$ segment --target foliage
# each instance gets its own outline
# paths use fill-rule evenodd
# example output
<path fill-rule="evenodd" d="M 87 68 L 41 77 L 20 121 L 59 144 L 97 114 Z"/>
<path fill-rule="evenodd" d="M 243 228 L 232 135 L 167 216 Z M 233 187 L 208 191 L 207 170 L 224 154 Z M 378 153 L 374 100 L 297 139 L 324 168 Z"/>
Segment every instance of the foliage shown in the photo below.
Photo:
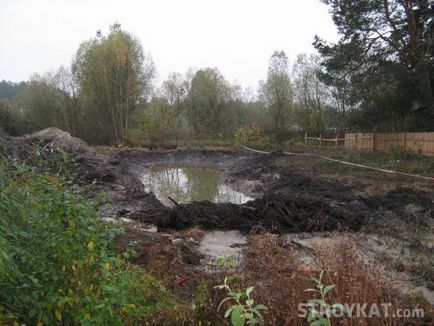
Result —
<path fill-rule="evenodd" d="M 114 236 L 121 231 L 107 226 L 100 221 L 92 205 L 85 201 L 78 190 L 68 186 L 68 182 L 60 177 L 49 174 L 37 174 L 30 168 L 24 165 L 10 163 L 2 158 L 0 167 L 0 324 L 15 321 L 22 323 L 35 325 L 41 323 L 48 325 L 59 323 L 65 324 L 106 325 L 134 324 L 145 319 L 162 308 L 175 303 L 174 299 L 150 276 L 140 268 L 130 266 L 113 253 L 112 244 Z"/>
<path fill-rule="evenodd" d="M 15 83 L 8 81 L 4 80 L 0 80 L 0 99 L 7 100 L 11 101 L 11 100 L 15 99 L 15 98 L 20 91 L 26 86 L 26 82 Z"/>
<path fill-rule="evenodd" d="M 325 131 L 325 123 L 324 112 L 329 104 L 330 100 L 329 91 L 325 84 L 317 77 L 321 71 L 320 58 L 318 55 L 314 55 L 308 56 L 304 54 L 297 55 L 297 57 L 293 67 L 293 76 L 296 111 L 297 122 L 306 132 L 319 134 Z"/>
<path fill-rule="evenodd" d="M 70 67 L 60 67 L 56 72 L 33 77 L 30 82 L 17 84 L 4 81 L 0 82 L 0 96 L 8 100 L 7 109 L 0 108 L 0 124 L 3 131 L 16 135 L 51 126 L 59 127 L 93 144 L 108 145 L 149 145 L 153 147 L 163 144 L 177 146 L 181 143 L 199 141 L 233 141 L 236 134 L 242 134 L 253 125 L 259 126 L 262 136 L 272 137 L 254 140 L 261 146 L 270 141 L 283 142 L 297 133 L 306 131 L 312 134 L 358 131 L 430 131 L 434 120 L 434 49 L 432 45 L 434 32 L 433 6 L 428 0 L 363 0 L 357 1 L 321 0 L 328 8 L 341 37 L 334 45 L 316 37 L 314 43 L 319 55 L 298 55 L 291 69 L 284 51 L 274 51 L 270 59 L 266 78 L 259 83 L 258 95 L 229 82 L 217 68 L 190 69 L 185 75 L 171 73 L 154 92 L 155 67 L 152 60 L 143 50 L 139 40 L 115 23 L 106 36 L 99 31 L 95 37 L 81 44 Z"/>
<path fill-rule="evenodd" d="M 232 109 L 236 108 L 232 105 L 236 102 L 236 88 L 232 87 L 224 78 L 220 72 L 216 69 L 207 68 L 199 70 L 193 76 L 189 90 L 188 97 L 188 120 L 192 129 L 197 136 L 210 135 L 218 139 L 224 139 L 229 135 L 233 134 L 233 127 L 235 127 L 236 117 L 236 112 Z"/>
<path fill-rule="evenodd" d="M 48 74 L 41 76 L 35 74 L 19 94 L 18 94 L 15 102 L 18 107 L 22 108 L 23 120 L 32 126 L 33 130 L 38 130 L 50 127 L 56 126 L 62 129 L 67 129 L 66 118 L 66 108 L 64 104 L 64 98 L 61 90 L 56 87 L 53 74 Z"/>
<path fill-rule="evenodd" d="M 260 96 L 266 104 L 272 118 L 274 131 L 278 137 L 281 137 L 286 130 L 287 130 L 293 103 L 293 91 L 288 69 L 288 59 L 284 51 L 275 51 L 271 57 L 268 70 L 267 78 L 265 81 L 261 81 L 259 86 Z"/>
<path fill-rule="evenodd" d="M 1 99 L 0 100 L 0 133 L 5 132 L 8 134 L 16 134 L 16 122 L 12 114 L 11 109 L 9 103 Z"/>
<path fill-rule="evenodd" d="M 245 128 L 240 129 L 235 136 L 236 141 L 240 144 L 257 149 L 266 149 L 273 148 L 276 142 L 276 139 L 274 135 L 264 135 L 259 126 L 257 125 L 252 125 L 252 126 Z"/>
<path fill-rule="evenodd" d="M 326 297 L 329 292 L 336 286 L 334 285 L 324 285 L 322 282 L 323 274 L 322 270 L 318 278 L 311 278 L 315 283 L 316 288 L 311 288 L 304 291 L 307 292 L 313 292 L 318 294 L 320 298 L 315 298 L 308 301 L 309 307 L 309 311 L 308 320 L 311 326 L 331 326 L 331 317 L 337 313 L 345 312 L 345 307 L 341 304 L 337 303 L 331 305 L 326 302 Z"/>
<path fill-rule="evenodd" d="M 238 267 L 239 264 L 238 263 L 235 259 L 230 256 L 224 255 L 220 255 L 222 256 L 217 257 L 217 268 L 222 269 L 232 269 Z"/>
<path fill-rule="evenodd" d="M 351 125 L 365 129 L 400 130 L 423 130 L 431 127 L 434 116 L 433 62 L 434 54 L 432 46 L 434 31 L 434 22 L 432 18 L 432 4 L 425 0 L 407 1 L 398 1 L 366 0 L 347 2 L 336 0 L 323 0 L 329 7 L 334 21 L 342 36 L 337 44 L 328 44 L 317 37 L 314 44 L 323 57 L 324 66 L 326 70 L 322 78 L 334 91 L 335 98 L 342 108 L 353 111 Z"/>
<path fill-rule="evenodd" d="M 152 80 L 154 76 L 154 65 L 152 59 L 144 54 L 141 44 L 134 36 L 122 30 L 119 24 L 115 24 L 110 27 L 110 33 L 106 36 L 98 32 L 96 38 L 82 43 L 78 50 L 72 66 L 72 72 L 79 85 L 80 93 L 85 109 L 82 113 L 86 122 L 88 120 L 93 121 L 91 125 L 85 124 L 86 130 L 84 134 L 85 138 L 101 143 L 109 143 L 122 144 L 125 140 L 129 126 L 129 118 L 133 111 L 144 105 L 150 96 L 152 88 Z"/>
<path fill-rule="evenodd" d="M 244 290 L 235 291 L 230 288 L 228 284 L 228 277 L 225 276 L 224 283 L 215 287 L 221 290 L 224 289 L 227 291 L 227 297 L 222 300 L 217 310 L 219 310 L 221 306 L 227 302 L 233 302 L 232 306 L 229 306 L 225 313 L 224 317 L 226 318 L 231 317 L 231 324 L 234 326 L 252 325 L 263 324 L 264 322 L 262 315 L 260 311 L 263 310 L 267 310 L 266 306 L 262 304 L 255 304 L 254 299 L 250 296 L 254 288 L 250 287 Z"/>

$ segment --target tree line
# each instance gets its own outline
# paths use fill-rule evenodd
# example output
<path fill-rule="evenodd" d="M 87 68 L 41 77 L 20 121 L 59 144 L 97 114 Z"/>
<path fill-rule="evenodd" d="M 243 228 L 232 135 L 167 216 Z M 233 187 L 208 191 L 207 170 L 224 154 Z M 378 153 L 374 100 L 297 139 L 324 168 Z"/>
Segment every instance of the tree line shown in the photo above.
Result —
<path fill-rule="evenodd" d="M 229 83 L 217 68 L 191 69 L 185 73 L 172 73 L 157 88 L 155 84 L 156 69 L 150 55 L 144 51 L 138 39 L 114 23 L 107 35 L 97 32 L 96 36 L 80 45 L 70 66 L 42 75 L 33 75 L 28 82 L 16 84 L 4 81 L 0 83 L 0 128 L 13 136 L 52 126 L 58 127 L 95 144 L 146 144 L 175 143 L 196 140 L 231 140 L 244 136 L 268 136 L 277 141 L 284 140 L 300 132 L 315 134 L 331 132 L 342 133 L 349 131 L 431 131 L 434 125 L 434 97 L 433 93 L 434 71 L 434 11 L 433 4 L 423 0 L 363 0 L 355 2 L 344 2 L 337 0 L 321 0 L 328 6 L 341 37 L 337 44 L 330 44 L 318 37 L 313 41 L 318 54 L 299 54 L 291 66 L 284 51 L 275 51 L 270 57 L 267 75 L 259 83 L 257 92 Z"/>

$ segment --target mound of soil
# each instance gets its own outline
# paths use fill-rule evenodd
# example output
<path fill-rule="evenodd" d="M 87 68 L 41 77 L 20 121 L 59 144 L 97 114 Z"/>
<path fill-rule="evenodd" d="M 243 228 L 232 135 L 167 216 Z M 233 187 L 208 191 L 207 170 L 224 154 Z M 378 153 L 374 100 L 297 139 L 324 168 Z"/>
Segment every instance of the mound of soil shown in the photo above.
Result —
<path fill-rule="evenodd" d="M 61 152 L 66 153 L 73 161 L 80 178 L 90 180 L 104 181 L 129 186 L 131 185 L 140 186 L 141 184 L 137 178 L 126 172 L 127 165 L 120 160 L 98 152 L 80 139 L 72 136 L 68 133 L 57 128 L 48 128 L 37 132 L 19 137 L 0 137 L 0 153 L 12 159 L 20 161 L 25 161 L 30 165 L 35 164 L 35 161 L 42 160 L 45 162 L 44 168 L 49 169 L 55 167 L 59 160 Z"/>
<path fill-rule="evenodd" d="M 61 159 L 61 151 L 67 154 L 72 160 L 72 166 L 68 166 L 77 176 L 75 181 L 97 182 L 100 186 L 99 191 L 103 193 L 105 202 L 100 209 L 104 216 L 109 217 L 126 216 L 141 212 L 164 208 L 163 204 L 157 200 L 153 194 L 146 193 L 141 182 L 138 177 L 138 169 L 127 160 L 112 154 L 106 154 L 100 153 L 81 140 L 57 128 L 48 128 L 35 133 L 18 137 L 0 137 L 0 153 L 12 160 L 23 161 L 30 165 L 40 165 L 41 160 L 44 163 L 40 170 L 49 170 L 56 173 L 58 169 L 57 165 Z M 96 194 L 92 190 L 88 194 L 90 199 L 96 198 Z"/>
<path fill-rule="evenodd" d="M 30 154 L 38 148 L 48 152 L 53 153 L 56 149 L 60 149 L 75 157 L 82 155 L 95 155 L 95 151 L 88 146 L 85 142 L 77 138 L 73 137 L 68 133 L 56 128 L 48 128 L 37 132 L 19 137 L 0 137 L 0 152 L 6 154 L 12 158 L 24 160 L 28 158 Z"/>
<path fill-rule="evenodd" d="M 173 209 L 167 208 L 158 216 L 147 216 L 135 217 L 143 222 L 156 223 L 160 228 L 181 229 L 197 226 L 207 229 L 235 229 L 247 232 L 259 228 L 278 233 L 293 232 L 326 231 L 341 229 L 356 231 L 360 229 L 364 217 L 340 207 L 333 207 L 322 201 L 304 196 L 287 196 L 277 193 L 269 193 L 259 199 L 254 200 L 242 205 L 227 203 L 214 204 L 207 201 L 176 205 Z"/>

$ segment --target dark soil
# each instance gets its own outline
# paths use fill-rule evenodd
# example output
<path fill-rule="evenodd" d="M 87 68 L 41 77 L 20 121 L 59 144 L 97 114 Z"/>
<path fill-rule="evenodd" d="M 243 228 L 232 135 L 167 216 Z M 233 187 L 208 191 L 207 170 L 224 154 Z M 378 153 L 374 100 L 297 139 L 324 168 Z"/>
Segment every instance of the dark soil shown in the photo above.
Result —
<path fill-rule="evenodd" d="M 177 229 L 183 229 L 195 226 L 199 226 L 205 229 L 235 229 L 247 232 L 256 229 L 265 229 L 269 231 L 278 233 L 291 232 L 300 232 L 342 230 L 358 231 L 363 223 L 364 217 L 356 212 L 351 212 L 339 207 L 333 207 L 317 199 L 298 196 L 287 196 L 277 193 L 269 193 L 260 198 L 242 205 L 238 205 L 227 203 L 216 204 L 208 202 L 199 202 L 178 205 L 171 209 L 167 208 L 157 217 L 148 218 L 147 216 L 139 217 L 142 222 L 153 223 L 162 228 Z"/>
<path fill-rule="evenodd" d="M 242 205 L 229 204 L 216 204 L 208 202 L 198 202 L 178 205 L 173 208 L 166 208 L 158 214 L 150 216 L 146 214 L 133 216 L 143 222 L 152 223 L 167 229 L 183 229 L 198 225 L 205 229 L 236 229 L 245 232 L 264 229 L 276 233 L 344 230 L 351 231 L 388 229 L 398 221 L 420 222 L 427 217 L 434 218 L 434 209 L 433 192 L 415 189 L 411 183 L 406 187 L 401 186 L 392 190 L 373 194 L 365 191 L 371 185 L 343 176 L 339 179 L 325 177 L 313 173 L 304 166 L 302 169 L 277 166 L 275 162 L 283 157 L 281 153 L 274 153 L 270 155 L 257 155 L 241 158 L 228 167 L 227 178 L 231 183 L 240 180 L 259 180 L 264 196 Z M 381 182 L 394 184 L 395 180 L 374 180 Z"/>

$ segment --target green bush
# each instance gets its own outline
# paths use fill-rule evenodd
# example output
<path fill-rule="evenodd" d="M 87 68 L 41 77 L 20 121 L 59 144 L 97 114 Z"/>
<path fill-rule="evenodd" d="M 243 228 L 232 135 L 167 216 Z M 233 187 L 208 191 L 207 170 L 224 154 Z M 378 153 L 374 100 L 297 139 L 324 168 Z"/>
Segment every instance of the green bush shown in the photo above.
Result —
<path fill-rule="evenodd" d="M 114 237 L 120 230 L 102 223 L 92 205 L 83 198 L 78 189 L 73 189 L 65 179 L 49 174 L 37 174 L 27 166 L 10 163 L 0 158 L 0 324 L 18 322 L 30 325 L 52 325 L 57 323 L 69 325 L 109 325 L 134 324 L 150 317 L 153 313 L 166 306 L 172 306 L 176 301 L 150 276 L 138 267 L 130 266 L 114 253 L 112 246 Z"/>
<path fill-rule="evenodd" d="M 235 138 L 238 143 L 246 146 L 251 147 L 254 149 L 262 149 L 262 150 L 274 148 L 276 144 L 276 140 L 274 136 L 263 135 L 263 134 L 259 126 L 253 125 L 250 127 L 241 129 L 236 133 Z"/>

